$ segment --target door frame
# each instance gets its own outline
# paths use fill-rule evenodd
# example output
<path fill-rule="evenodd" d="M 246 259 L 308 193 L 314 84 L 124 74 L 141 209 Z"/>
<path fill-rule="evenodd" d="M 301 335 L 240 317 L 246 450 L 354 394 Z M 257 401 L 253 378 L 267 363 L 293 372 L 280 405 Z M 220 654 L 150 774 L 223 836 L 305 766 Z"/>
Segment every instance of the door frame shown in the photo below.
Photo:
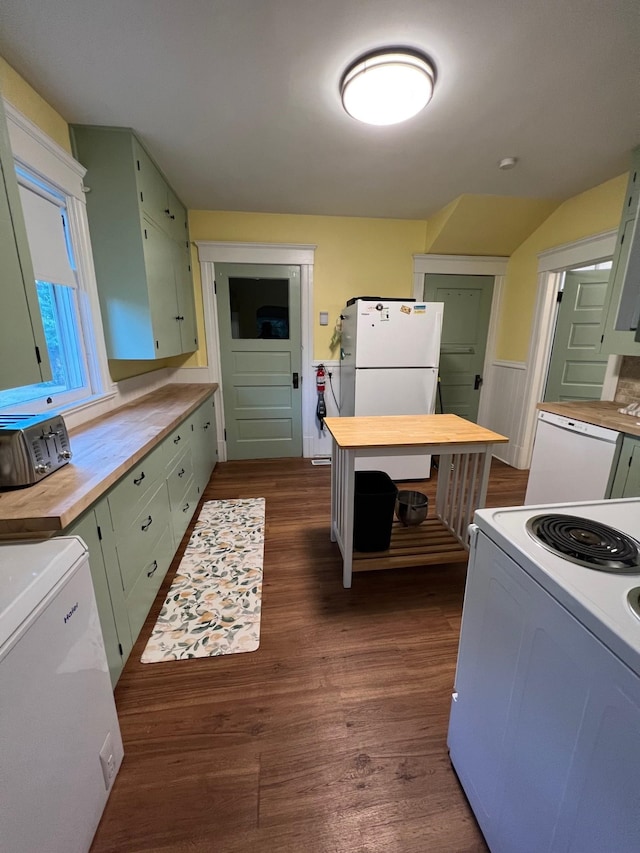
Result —
<path fill-rule="evenodd" d="M 316 245 L 209 241 L 195 241 L 200 264 L 207 357 L 211 381 L 222 383 L 220 342 L 218 328 L 217 298 L 214 290 L 215 274 L 215 263 L 262 264 L 295 265 L 300 267 L 302 396 L 302 448 L 303 458 L 312 457 L 313 429 L 315 414 L 315 386 L 313 380 L 313 270 Z M 227 448 L 224 436 L 224 403 L 221 394 L 217 397 L 216 408 L 219 454 L 220 461 L 227 461 Z"/>
<path fill-rule="evenodd" d="M 557 295 L 564 272 L 577 267 L 597 263 L 613 256 L 615 250 L 617 231 L 611 230 L 566 244 L 555 246 L 538 254 L 538 285 L 527 360 L 527 374 L 525 382 L 521 450 L 517 468 L 530 468 L 537 411 L 537 403 L 541 401 L 552 347 L 557 303 Z M 602 393 L 601 400 L 612 400 L 615 394 L 622 357 L 613 355 L 609 357 Z"/>
<path fill-rule="evenodd" d="M 480 276 L 494 276 L 494 283 L 483 370 L 483 383 L 480 390 L 477 424 L 484 425 L 488 415 L 487 402 L 490 398 L 489 392 L 492 375 L 491 366 L 494 359 L 499 313 L 509 257 L 493 256 L 476 256 L 425 254 L 413 254 L 413 296 L 418 301 L 423 301 L 424 285 L 424 275 L 432 273 Z"/>

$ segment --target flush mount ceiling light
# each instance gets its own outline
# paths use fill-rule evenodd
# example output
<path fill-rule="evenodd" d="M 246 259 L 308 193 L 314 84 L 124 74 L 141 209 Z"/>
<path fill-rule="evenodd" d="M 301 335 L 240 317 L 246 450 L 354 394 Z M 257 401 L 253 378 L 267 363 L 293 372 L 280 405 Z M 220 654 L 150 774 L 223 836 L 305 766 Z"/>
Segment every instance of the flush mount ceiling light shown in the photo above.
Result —
<path fill-rule="evenodd" d="M 366 123 L 377 125 L 390 125 L 404 121 L 414 116 L 426 106 L 432 97 L 435 78 L 434 69 L 426 57 L 417 51 L 404 48 L 391 48 L 364 55 L 349 67 L 343 76 L 340 89 L 344 108 L 352 117 Z"/>

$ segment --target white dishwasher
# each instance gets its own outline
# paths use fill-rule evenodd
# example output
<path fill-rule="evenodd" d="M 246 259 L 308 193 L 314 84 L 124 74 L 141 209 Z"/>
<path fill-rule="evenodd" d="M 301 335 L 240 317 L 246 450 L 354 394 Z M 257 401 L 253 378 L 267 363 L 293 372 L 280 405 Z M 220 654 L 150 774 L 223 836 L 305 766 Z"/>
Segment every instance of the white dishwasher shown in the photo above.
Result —
<path fill-rule="evenodd" d="M 607 497 L 607 490 L 613 465 L 620 448 L 622 437 L 620 432 L 552 413 L 541 411 L 538 415 L 533 452 L 524 505 L 593 500 L 599 500 Z"/>
<path fill-rule="evenodd" d="M 85 546 L 76 536 L 39 542 L 0 545 L 0 850 L 10 853 L 87 853 L 124 754 Z"/>

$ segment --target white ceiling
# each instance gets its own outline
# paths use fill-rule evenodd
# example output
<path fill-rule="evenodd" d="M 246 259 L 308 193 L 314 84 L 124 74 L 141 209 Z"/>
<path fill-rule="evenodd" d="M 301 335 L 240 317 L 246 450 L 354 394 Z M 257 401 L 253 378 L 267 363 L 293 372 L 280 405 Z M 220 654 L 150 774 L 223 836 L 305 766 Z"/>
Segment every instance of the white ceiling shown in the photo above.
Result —
<path fill-rule="evenodd" d="M 70 122 L 134 127 L 189 208 L 408 218 L 425 218 L 463 193 L 566 198 L 628 170 L 630 149 L 640 142 L 640 3 L 636 0 L 0 0 L 0 54 Z M 387 44 L 412 46 L 430 54 L 438 73 L 434 99 L 423 113 L 405 124 L 379 128 L 362 125 L 343 112 L 337 91 L 345 67 L 360 54 Z M 515 155 L 520 161 L 513 171 L 497 170 L 498 160 Z"/>

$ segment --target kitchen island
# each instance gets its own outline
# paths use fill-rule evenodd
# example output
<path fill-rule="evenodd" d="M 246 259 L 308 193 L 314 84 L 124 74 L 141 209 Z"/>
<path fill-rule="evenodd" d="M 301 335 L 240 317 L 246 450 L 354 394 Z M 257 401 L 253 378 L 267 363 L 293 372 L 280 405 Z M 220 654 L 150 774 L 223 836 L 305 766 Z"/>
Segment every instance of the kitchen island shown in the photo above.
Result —
<path fill-rule="evenodd" d="M 331 483 L 331 540 L 338 543 L 343 559 L 343 586 L 350 589 L 354 572 L 463 561 L 467 559 L 467 529 L 475 509 L 484 506 L 494 444 L 507 442 L 508 438 L 455 415 L 436 414 L 412 416 L 331 417 L 324 420 L 333 440 Z M 417 448 L 440 456 L 436 501 L 436 518 L 429 519 L 420 526 L 406 528 L 395 525 L 389 550 L 384 552 L 353 552 L 353 539 L 355 468 L 356 459 L 375 451 L 386 456 L 402 455 Z"/>

